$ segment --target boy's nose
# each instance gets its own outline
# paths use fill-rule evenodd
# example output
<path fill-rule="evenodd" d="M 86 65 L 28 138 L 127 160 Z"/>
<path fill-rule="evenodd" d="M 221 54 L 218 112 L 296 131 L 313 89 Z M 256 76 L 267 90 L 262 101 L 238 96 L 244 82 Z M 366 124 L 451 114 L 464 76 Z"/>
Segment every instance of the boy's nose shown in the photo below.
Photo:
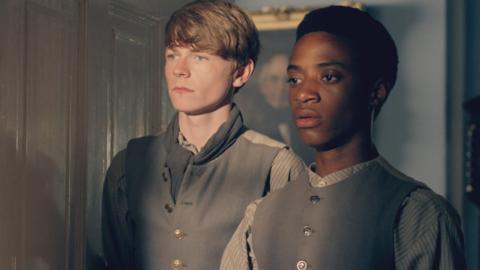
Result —
<path fill-rule="evenodd" d="M 302 88 L 297 90 L 294 94 L 294 101 L 297 103 L 313 103 L 318 102 L 322 99 L 321 98 L 319 94 L 315 89 L 310 86 L 306 85 L 305 84 Z"/>
<path fill-rule="evenodd" d="M 188 68 L 188 66 L 185 60 L 179 60 L 174 67 L 173 72 L 176 77 L 186 77 L 190 76 L 190 72 Z"/>

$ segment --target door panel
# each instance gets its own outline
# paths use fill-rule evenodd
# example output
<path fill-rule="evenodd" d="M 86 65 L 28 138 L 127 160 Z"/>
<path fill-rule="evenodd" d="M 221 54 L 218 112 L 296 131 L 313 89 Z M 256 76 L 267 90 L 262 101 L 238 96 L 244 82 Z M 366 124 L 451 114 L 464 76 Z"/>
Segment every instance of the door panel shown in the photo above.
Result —
<path fill-rule="evenodd" d="M 23 147 L 23 125 L 21 121 L 23 117 L 23 82 L 24 74 L 23 70 L 24 54 L 24 36 L 17 33 L 22 33 L 25 26 L 24 15 L 25 5 L 23 1 L 12 1 L 0 1 L 0 34 L 2 38 L 0 45 L 0 170 L 2 174 L 0 178 L 0 221 L 0 269 L 20 269 L 22 259 L 21 244 L 22 236 L 21 223 L 23 199 L 21 170 Z"/>
<path fill-rule="evenodd" d="M 69 214 L 68 188 L 71 181 L 70 166 L 70 129 L 74 123 L 71 118 L 72 103 L 74 99 L 71 95 L 76 92 L 75 79 L 75 70 L 77 57 L 76 24 L 68 12 L 64 13 L 36 3 L 30 3 L 27 7 L 26 81 L 25 98 L 25 176 L 26 181 L 25 198 L 25 261 L 27 269 L 60 269 L 65 267 L 66 260 L 67 226 L 67 218 Z"/>
<path fill-rule="evenodd" d="M 80 204 L 73 204 L 77 197 L 72 195 L 71 185 L 77 177 L 79 159 L 82 155 L 78 150 L 77 132 L 80 128 L 77 119 L 79 90 L 77 86 L 78 62 L 78 34 L 80 2 L 75 0 L 25 1 L 10 0 L 2 2 L 0 9 L 8 11 L 2 18 L 1 26 L 2 36 L 8 36 L 1 42 L 0 81 L 1 118 L 0 141 L 0 171 L 2 171 L 2 188 L 0 197 L 2 208 L 1 216 L 0 269 L 74 269 L 69 267 L 75 260 L 71 257 L 72 235 L 77 234 L 76 229 L 72 230 L 71 223 L 85 221 L 73 219 L 72 212 L 78 212 Z M 86 192 L 77 188 L 76 192 Z"/>
<path fill-rule="evenodd" d="M 111 138 L 111 156 L 124 148 L 127 139 L 147 134 L 151 130 L 152 116 L 157 114 L 152 109 L 157 107 L 159 95 L 158 85 L 160 80 L 158 74 L 159 60 L 158 35 L 159 20 L 155 17 L 133 12 L 123 6 L 111 4 L 109 8 L 109 13 L 112 17 L 113 33 L 111 42 L 112 46 L 112 86 L 110 98 L 111 110 L 108 119 L 112 133 L 116 135 Z"/>

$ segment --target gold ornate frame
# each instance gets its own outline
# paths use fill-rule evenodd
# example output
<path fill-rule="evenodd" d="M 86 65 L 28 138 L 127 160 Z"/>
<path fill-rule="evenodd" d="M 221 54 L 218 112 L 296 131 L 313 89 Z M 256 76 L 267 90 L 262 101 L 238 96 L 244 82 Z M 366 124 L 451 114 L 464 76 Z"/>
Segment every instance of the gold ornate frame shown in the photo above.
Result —
<path fill-rule="evenodd" d="M 307 13 L 316 7 L 303 7 L 303 8 L 283 6 L 279 7 L 274 7 L 268 6 L 257 11 L 253 11 L 249 13 L 253 20 L 259 31 L 286 30 L 291 29 L 295 29 L 300 22 Z M 341 1 L 338 5 L 348 6 L 362 10 L 365 10 L 365 7 L 362 3 L 354 1 Z"/>

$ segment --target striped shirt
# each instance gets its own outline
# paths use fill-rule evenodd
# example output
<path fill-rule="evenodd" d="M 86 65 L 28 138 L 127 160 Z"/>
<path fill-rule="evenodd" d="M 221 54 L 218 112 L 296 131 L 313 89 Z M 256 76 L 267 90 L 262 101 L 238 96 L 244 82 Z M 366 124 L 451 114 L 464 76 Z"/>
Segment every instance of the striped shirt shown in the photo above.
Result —
<path fill-rule="evenodd" d="M 395 266 L 396 270 L 411 269 L 443 269 L 441 270 L 465 269 L 465 262 L 463 254 L 463 238 L 459 216 L 446 200 L 429 189 L 419 188 L 410 193 L 404 200 L 398 214 L 398 219 L 393 232 L 395 259 Z M 258 199 L 247 207 L 244 218 L 231 239 L 224 252 L 220 270 L 258 270 L 258 266 L 252 246 L 252 239 L 251 230 L 256 209 L 262 199 Z M 335 172 L 322 178 L 311 170 L 315 167 L 306 168 L 309 173 L 309 180 L 312 186 L 322 188 L 337 183 L 376 162 L 391 172 L 398 173 L 384 158 L 378 158 Z"/>

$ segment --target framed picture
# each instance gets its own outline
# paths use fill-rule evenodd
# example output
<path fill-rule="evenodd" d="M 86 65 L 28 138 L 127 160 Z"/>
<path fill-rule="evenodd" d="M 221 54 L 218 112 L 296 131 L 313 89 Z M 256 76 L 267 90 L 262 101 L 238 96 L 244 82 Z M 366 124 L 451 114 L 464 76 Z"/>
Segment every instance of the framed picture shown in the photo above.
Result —
<path fill-rule="evenodd" d="M 293 123 L 289 106 L 287 78 L 286 71 L 289 61 L 290 52 L 295 42 L 295 28 L 308 10 L 300 10 L 287 15 L 279 15 L 281 12 L 276 12 L 260 15 L 251 14 L 259 30 L 259 34 L 261 45 L 261 49 L 258 61 L 253 75 L 249 82 L 239 92 L 235 97 L 235 101 L 242 111 L 247 126 L 272 138 L 285 143 L 291 147 L 298 155 L 302 157 L 307 164 L 313 162 L 313 150 L 303 144 L 298 137 L 297 131 Z"/>

